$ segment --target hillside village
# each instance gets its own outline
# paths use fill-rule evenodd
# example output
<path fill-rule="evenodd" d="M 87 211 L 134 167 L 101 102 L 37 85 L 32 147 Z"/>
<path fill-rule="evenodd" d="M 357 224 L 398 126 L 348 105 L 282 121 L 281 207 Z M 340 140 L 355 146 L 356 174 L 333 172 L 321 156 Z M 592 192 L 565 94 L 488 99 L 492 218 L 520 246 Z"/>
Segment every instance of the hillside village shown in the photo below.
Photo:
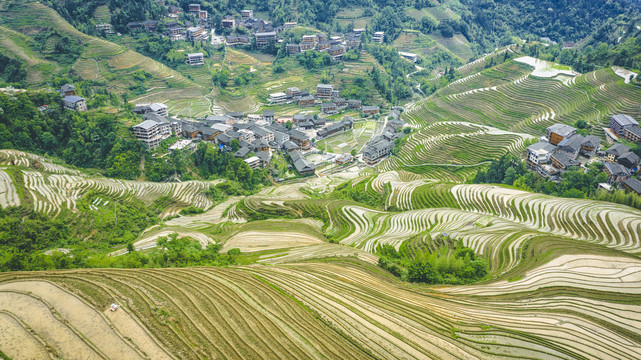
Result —
<path fill-rule="evenodd" d="M 583 136 L 577 133 L 577 129 L 569 125 L 563 124 L 555 124 L 547 128 L 545 136 L 541 137 L 540 141 L 527 147 L 525 158 L 528 168 L 545 178 L 549 178 L 554 181 L 559 181 L 561 174 L 570 169 L 578 167 L 583 168 L 592 163 L 602 164 L 604 172 L 607 176 L 607 183 L 600 183 L 599 187 L 609 191 L 613 186 L 620 186 L 641 196 L 641 181 L 630 176 L 637 174 L 640 161 L 639 156 L 632 152 L 630 147 L 617 141 L 621 138 L 632 143 L 639 143 L 641 139 L 641 129 L 638 122 L 627 114 L 617 114 L 610 117 L 608 128 L 604 128 L 607 140 L 610 145 L 606 150 L 602 150 L 600 137 L 592 135 Z"/>
<path fill-rule="evenodd" d="M 318 149 L 317 142 L 353 129 L 355 120 L 352 116 L 347 115 L 336 121 L 318 116 L 301 113 L 288 117 L 277 116 L 274 110 L 265 110 L 259 114 L 246 114 L 239 112 L 229 112 L 222 115 L 210 115 L 196 121 L 176 118 L 169 118 L 167 105 L 159 103 L 137 104 L 132 111 L 142 116 L 143 121 L 132 127 L 133 135 L 150 150 L 157 148 L 161 142 L 172 137 L 182 138 L 169 147 L 170 151 L 183 150 L 187 151 L 195 149 L 197 143 L 202 141 L 216 144 L 220 150 L 233 153 L 235 157 L 243 159 L 252 169 L 261 168 L 268 168 L 274 154 L 279 153 L 290 160 L 292 169 L 300 176 L 308 176 L 316 173 L 317 167 L 330 163 L 341 167 L 356 161 L 363 165 L 373 166 L 389 155 L 398 139 L 403 138 L 406 133 L 402 131 L 405 124 L 400 118 L 401 110 L 396 108 L 383 118 L 385 122 L 379 135 L 373 136 L 361 150 L 355 149 L 338 154 L 327 153 Z M 332 115 L 345 108 L 360 110 L 363 117 L 378 116 L 380 109 L 376 106 L 361 106 L 360 101 L 345 100 L 338 97 L 331 84 L 319 84 L 316 93 L 312 95 L 297 88 L 289 88 L 287 94 L 275 94 L 278 101 L 281 97 L 286 101 L 297 101 L 301 107 L 316 105 L 321 98 L 332 101 L 320 104 L 322 114 Z M 307 159 L 311 154 L 321 154 L 315 162 Z"/>

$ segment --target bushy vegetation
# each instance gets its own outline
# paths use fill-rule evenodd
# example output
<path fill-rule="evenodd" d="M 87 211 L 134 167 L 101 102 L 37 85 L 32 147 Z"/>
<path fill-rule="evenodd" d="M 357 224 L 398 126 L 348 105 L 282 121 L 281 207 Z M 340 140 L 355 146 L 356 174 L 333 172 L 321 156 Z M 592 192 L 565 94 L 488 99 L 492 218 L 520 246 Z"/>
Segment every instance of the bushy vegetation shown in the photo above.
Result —
<path fill-rule="evenodd" d="M 3 82 L 17 85 L 18 86 L 22 86 L 25 84 L 27 77 L 27 72 L 24 63 L 16 59 L 11 58 L 1 53 L 0 54 L 0 82 Z"/>
<path fill-rule="evenodd" d="M 214 145 L 201 142 L 192 156 L 195 165 L 198 169 L 202 177 L 208 179 L 214 179 L 223 178 L 235 181 L 240 184 L 246 190 L 253 189 L 268 182 L 266 170 L 253 170 L 241 159 L 235 158 L 231 153 L 220 150 Z"/>
<path fill-rule="evenodd" d="M 6 149 L 16 149 L 59 157 L 69 164 L 81 167 L 106 168 L 109 176 L 133 179 L 140 173 L 136 169 L 140 162 L 141 144 L 130 137 L 124 138 L 117 135 L 120 125 L 114 115 L 90 112 L 75 112 L 62 110 L 60 95 L 56 93 L 24 93 L 13 96 L 0 94 L 0 147 Z M 49 105 L 50 111 L 39 112 L 38 107 L 42 105 Z"/>
<path fill-rule="evenodd" d="M 376 208 L 380 207 L 384 204 L 388 194 L 384 191 L 383 193 L 378 193 L 369 186 L 370 182 L 366 179 L 355 184 L 351 181 L 348 181 L 336 187 L 336 188 L 330 195 L 331 198 L 352 200 L 361 203 L 366 204 L 372 207 Z M 389 191 L 389 184 L 386 184 L 385 189 Z"/>
<path fill-rule="evenodd" d="M 597 163 L 590 164 L 587 169 L 575 168 L 565 171 L 561 176 L 561 180 L 557 182 L 541 177 L 535 173 L 527 170 L 524 162 L 512 155 L 508 154 L 497 160 L 492 161 L 488 169 L 479 171 L 474 178 L 474 183 L 491 183 L 511 185 L 519 189 L 568 198 L 584 198 L 619 203 L 641 209 L 641 199 L 635 194 L 631 193 L 627 194 L 622 189 L 612 193 L 599 189 L 597 184 L 607 182 L 607 175 L 603 170 L 603 164 Z"/>
<path fill-rule="evenodd" d="M 430 250 L 426 241 L 413 239 L 404 241 L 397 252 L 392 245 L 379 245 L 375 251 L 379 257 L 378 265 L 404 281 L 432 284 L 468 284 L 482 279 L 488 274 L 488 265 L 486 260 L 474 253 L 472 249 L 458 245 L 450 250 L 446 246 L 436 250 Z"/>

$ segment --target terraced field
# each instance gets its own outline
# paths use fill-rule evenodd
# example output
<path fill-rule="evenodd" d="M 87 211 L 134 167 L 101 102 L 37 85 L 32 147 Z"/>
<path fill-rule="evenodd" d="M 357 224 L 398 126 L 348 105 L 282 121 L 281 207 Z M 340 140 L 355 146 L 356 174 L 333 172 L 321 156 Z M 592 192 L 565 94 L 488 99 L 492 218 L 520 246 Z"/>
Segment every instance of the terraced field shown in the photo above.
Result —
<path fill-rule="evenodd" d="M 12 335 L 0 338 L 0 350 L 11 357 L 24 350 L 34 357 L 69 357 L 73 353 L 88 358 L 294 358 L 579 359 L 635 359 L 641 350 L 641 260 L 637 257 L 641 250 L 641 212 L 625 206 L 582 200 L 563 199 L 491 185 L 465 185 L 427 180 L 413 173 L 398 171 L 379 173 L 353 171 L 267 189 L 249 198 L 232 198 L 201 215 L 176 218 L 148 229 L 134 246 L 140 251 L 154 246 L 157 238 L 175 232 L 203 243 L 222 242 L 223 251 L 236 247 L 252 254 L 258 264 L 220 268 L 79 270 L 0 274 L 0 329 Z M 480 283 L 463 286 L 431 286 L 403 283 L 376 266 L 375 247 L 380 244 L 400 245 L 405 239 L 429 239 L 444 233 L 488 260 L 491 275 Z M 90 178 L 42 158 L 5 150 L 0 157 L 5 167 L 0 174 L 5 184 L 12 184 L 17 173 L 25 179 L 17 185 L 41 203 L 73 206 L 73 195 L 86 190 L 79 185 L 101 187 L 100 193 L 150 199 L 168 190 L 162 187 L 153 191 L 150 184 Z M 377 209 L 344 199 L 310 197 L 309 192 L 327 193 L 349 179 L 354 185 L 365 181 L 366 194 L 384 194 L 384 205 Z M 251 215 L 263 214 L 270 219 L 251 221 Z M 466 124 L 457 129 L 474 131 L 479 126 Z M 116 312 L 107 310 L 112 302 L 123 306 Z M 51 170 L 35 171 L 34 166 Z"/>
<path fill-rule="evenodd" d="M 386 171 L 400 169 L 422 174 L 426 177 L 440 180 L 461 182 L 466 180 L 482 167 L 484 161 L 495 159 L 507 153 L 520 154 L 524 148 L 523 140 L 541 135 L 545 128 L 555 123 L 573 124 L 578 120 L 584 120 L 590 124 L 594 135 L 603 136 L 602 126 L 612 114 L 625 113 L 635 117 L 641 116 L 641 88 L 628 84 L 611 69 L 606 68 L 585 74 L 578 74 L 565 67 L 528 57 L 522 57 L 482 71 L 488 57 L 501 57 L 499 53 L 514 50 L 507 48 L 461 67 L 459 71 L 467 76 L 455 81 L 425 99 L 408 105 L 404 115 L 406 122 L 417 131 L 412 134 L 398 156 L 383 162 L 379 170 Z"/>
<path fill-rule="evenodd" d="M 205 268 L 179 269 L 65 271 L 0 275 L 0 303 L 12 313 L 2 312 L 0 316 L 12 318 L 1 327 L 11 329 L 12 338 L 24 341 L 30 351 L 37 354 L 55 353 L 64 356 L 72 351 L 90 358 L 100 355 L 126 355 L 130 358 L 249 358 L 356 358 L 519 359 L 530 358 L 563 359 L 592 359 L 596 353 L 602 359 L 634 359 L 641 349 L 638 337 L 640 305 L 629 294 L 639 293 L 639 261 L 592 256 L 574 260 L 571 266 L 580 274 L 597 273 L 584 266 L 593 261 L 608 260 L 614 268 L 592 281 L 574 281 L 560 286 L 568 292 L 549 296 L 537 281 L 544 274 L 558 276 L 567 271 L 557 265 L 567 259 L 561 257 L 549 265 L 534 269 L 526 277 L 529 281 L 426 290 L 422 287 L 402 284 L 363 262 L 337 259 L 332 262 L 309 262 L 286 265 L 236 267 L 227 269 Z M 617 274 L 617 267 L 629 268 L 619 287 L 606 286 Z M 573 295 L 571 290 L 592 292 L 592 296 L 604 296 L 604 301 Z M 106 310 L 110 303 L 122 304 L 122 308 L 113 313 Z M 15 355 L 15 348 L 0 344 L 9 355 Z M 38 324 L 37 318 L 51 319 Z"/>
<path fill-rule="evenodd" d="M 56 164 L 42 157 L 13 150 L 0 150 L 0 164 L 7 165 L 15 169 L 19 182 L 11 178 L 4 170 L 0 174 L 0 204 L 19 204 L 21 200 L 16 191 L 16 185 L 25 191 L 23 202 L 31 204 L 36 211 L 57 215 L 63 209 L 68 209 L 73 211 L 77 210 L 77 201 L 91 191 L 111 199 L 141 201 L 147 205 L 164 196 L 168 196 L 175 203 L 165 211 L 165 215 L 172 215 L 177 213 L 181 208 L 192 205 L 204 209 L 211 207 L 214 203 L 203 193 L 220 181 L 190 181 L 175 183 L 164 183 L 144 182 L 112 179 L 101 177 L 90 177 L 78 171 Z M 110 202 L 101 200 L 96 206 L 105 206 Z"/>

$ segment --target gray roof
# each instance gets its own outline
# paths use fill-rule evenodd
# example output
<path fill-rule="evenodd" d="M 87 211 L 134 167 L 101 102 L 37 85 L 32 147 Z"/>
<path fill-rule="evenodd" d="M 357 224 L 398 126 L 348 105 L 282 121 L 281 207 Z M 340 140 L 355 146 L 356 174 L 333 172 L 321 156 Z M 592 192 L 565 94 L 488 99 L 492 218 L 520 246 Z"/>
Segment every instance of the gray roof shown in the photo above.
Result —
<path fill-rule="evenodd" d="M 301 131 L 294 129 L 290 131 L 290 138 L 299 140 L 303 141 L 304 140 L 309 140 L 310 138 L 307 134 Z"/>
<path fill-rule="evenodd" d="M 544 151 L 545 151 L 549 153 L 553 152 L 556 148 L 555 146 L 548 142 L 545 142 L 541 141 L 527 147 L 527 149 L 533 152 Z"/>
<path fill-rule="evenodd" d="M 251 128 L 251 131 L 254 132 L 255 135 L 259 137 L 262 137 L 271 133 L 273 133 L 272 131 L 259 126 L 255 126 Z"/>
<path fill-rule="evenodd" d="M 601 140 L 599 137 L 592 135 L 587 135 L 581 145 L 585 146 L 594 147 L 599 147 Z"/>
<path fill-rule="evenodd" d="M 627 169 L 623 166 L 619 164 L 611 162 L 605 162 L 604 166 L 608 169 L 609 173 L 613 176 L 628 176 L 630 175 Z"/>
<path fill-rule="evenodd" d="M 230 144 L 233 139 L 232 137 L 227 134 L 224 133 L 217 135 L 215 138 L 217 141 L 223 144 Z"/>
<path fill-rule="evenodd" d="M 267 151 L 259 151 L 255 153 L 257 154 L 256 155 L 261 161 L 266 162 L 270 160 L 271 156 L 271 154 Z"/>
<path fill-rule="evenodd" d="M 578 161 L 573 160 L 563 153 L 557 153 L 551 156 L 555 159 L 565 167 L 567 167 L 576 166 L 580 164 Z"/>
<path fill-rule="evenodd" d="M 554 124 L 547 128 L 548 131 L 553 132 L 560 135 L 564 137 L 577 130 L 573 127 L 565 124 Z"/>
<path fill-rule="evenodd" d="M 75 91 L 75 86 L 71 84 L 66 84 L 62 86 L 61 89 L 62 92 Z"/>
<path fill-rule="evenodd" d="M 364 111 L 379 110 L 379 107 L 377 106 L 363 106 L 362 109 Z"/>
<path fill-rule="evenodd" d="M 63 97 L 63 101 L 71 103 L 75 103 L 74 104 L 80 101 L 84 101 L 85 99 L 81 97 L 73 95 L 69 96 L 68 96 L 64 98 Z"/>
<path fill-rule="evenodd" d="M 242 158 L 244 157 L 251 152 L 251 149 L 247 147 L 242 147 L 235 153 L 234 154 L 235 157 L 239 157 Z"/>
<path fill-rule="evenodd" d="M 268 32 L 258 32 L 255 34 L 257 37 L 264 36 L 276 36 L 276 32 L 272 31 Z"/>
<path fill-rule="evenodd" d="M 155 113 L 146 113 L 148 114 L 144 114 L 143 117 L 146 120 L 150 120 L 154 121 L 158 123 L 169 123 L 169 121 L 163 116 L 161 116 Z"/>
<path fill-rule="evenodd" d="M 267 117 L 268 116 L 273 117 L 275 113 L 275 111 L 273 110 L 266 110 L 264 111 L 263 112 L 263 117 Z"/>
<path fill-rule="evenodd" d="M 322 103 L 321 106 L 321 108 L 336 108 L 336 104 L 332 103 Z"/>
<path fill-rule="evenodd" d="M 290 153 L 289 155 L 293 162 L 294 161 L 304 158 L 301 151 L 299 150 L 295 150 L 291 152 Z"/>
<path fill-rule="evenodd" d="M 299 146 L 295 143 L 292 141 L 287 140 L 283 145 L 283 148 L 288 151 L 296 149 L 299 149 Z"/>
<path fill-rule="evenodd" d="M 330 84 L 319 84 L 318 83 L 317 88 L 320 88 L 333 89 L 334 86 Z"/>
<path fill-rule="evenodd" d="M 638 126 L 639 124 L 635 119 L 628 115 L 622 114 L 611 115 L 611 119 L 614 120 L 624 127 L 626 126 L 633 125 Z"/>
<path fill-rule="evenodd" d="M 634 164 L 639 162 L 640 159 L 639 156 L 632 152 L 627 152 L 618 157 L 618 161 L 624 160 Z"/>
<path fill-rule="evenodd" d="M 256 149 L 257 149 L 265 147 L 269 147 L 269 144 L 267 140 L 263 139 L 256 139 L 252 144 L 255 150 Z"/>
<path fill-rule="evenodd" d="M 188 58 L 200 57 L 204 57 L 204 54 L 202 53 L 190 53 L 192 54 L 188 54 Z"/>
<path fill-rule="evenodd" d="M 625 186 L 626 185 L 630 188 L 637 193 L 641 194 L 641 181 L 637 180 L 639 179 L 632 178 L 628 178 L 628 179 L 624 181 Z"/>
<path fill-rule="evenodd" d="M 637 136 L 641 137 L 641 128 L 640 128 L 637 126 L 630 126 L 626 128 L 626 131 L 628 131 Z"/>
<path fill-rule="evenodd" d="M 571 136 L 563 139 L 558 145 L 561 148 L 570 149 L 574 151 L 578 151 L 583 143 L 585 139 L 582 135 L 579 134 L 575 134 Z"/>
<path fill-rule="evenodd" d="M 301 101 L 312 100 L 314 100 L 314 97 L 310 95 L 306 96 L 304 96 L 300 98 Z"/>
<path fill-rule="evenodd" d="M 607 155 L 608 154 L 612 154 L 616 157 L 617 157 L 625 153 L 630 151 L 629 147 L 625 145 L 620 143 L 617 143 L 613 145 L 613 146 L 606 150 Z"/>
<path fill-rule="evenodd" d="M 148 130 L 152 128 L 158 124 L 158 123 L 152 120 L 146 120 L 139 124 L 134 126 L 134 127 L 143 129 Z"/>

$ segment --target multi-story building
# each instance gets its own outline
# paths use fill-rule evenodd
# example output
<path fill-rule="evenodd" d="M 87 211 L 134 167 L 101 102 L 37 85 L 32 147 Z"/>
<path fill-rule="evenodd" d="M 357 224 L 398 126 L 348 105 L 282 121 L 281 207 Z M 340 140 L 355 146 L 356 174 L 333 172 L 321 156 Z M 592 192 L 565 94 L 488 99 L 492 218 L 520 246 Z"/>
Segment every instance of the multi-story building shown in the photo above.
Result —
<path fill-rule="evenodd" d="M 283 24 L 283 29 L 286 30 L 293 28 L 297 26 L 297 22 L 287 22 Z"/>
<path fill-rule="evenodd" d="M 377 31 L 379 32 L 375 32 L 372 38 L 373 41 L 379 43 L 383 43 L 384 39 L 384 32 L 382 31 Z"/>
<path fill-rule="evenodd" d="M 234 28 L 236 27 L 236 23 L 235 19 L 229 16 L 226 16 L 221 22 L 221 27 L 224 28 Z"/>
<path fill-rule="evenodd" d="M 303 96 L 305 97 L 301 97 L 298 102 L 299 106 L 311 106 L 315 104 L 315 98 L 312 96 Z"/>
<path fill-rule="evenodd" d="M 259 49 L 263 47 L 271 42 L 274 42 L 276 39 L 276 32 L 274 31 L 269 31 L 267 32 L 259 32 L 255 33 L 256 45 Z"/>
<path fill-rule="evenodd" d="M 205 40 L 208 38 L 208 34 L 204 27 L 200 26 L 195 26 L 197 27 L 189 27 L 186 32 L 186 35 L 189 40 L 196 41 Z"/>
<path fill-rule="evenodd" d="M 321 112 L 325 114 L 334 114 L 338 112 L 338 108 L 337 105 L 331 102 L 327 103 L 322 103 L 321 106 Z"/>
<path fill-rule="evenodd" d="M 69 96 L 67 96 L 62 99 L 65 110 L 66 109 L 74 111 L 85 111 L 87 110 L 86 103 L 85 99 L 81 97 L 73 95 Z"/>
<path fill-rule="evenodd" d="M 198 13 L 201 9 L 201 8 L 200 4 L 195 4 L 195 3 L 193 4 L 189 4 L 188 8 L 190 13 Z"/>
<path fill-rule="evenodd" d="M 291 87 L 286 90 L 287 96 L 292 97 L 300 96 L 301 91 L 300 90 L 298 87 Z"/>
<path fill-rule="evenodd" d="M 546 129 L 546 137 L 550 143 L 554 145 L 558 145 L 563 139 L 568 138 L 576 133 L 576 129 L 571 126 L 564 124 L 554 124 Z"/>
<path fill-rule="evenodd" d="M 536 169 L 540 165 L 549 163 L 551 156 L 555 152 L 556 147 L 548 142 L 538 142 L 527 147 L 527 156 L 526 161 L 530 168 Z"/>
<path fill-rule="evenodd" d="M 633 118 L 627 115 L 623 114 L 617 114 L 610 117 L 609 126 L 616 135 L 620 137 L 624 136 L 626 127 L 638 127 L 639 123 Z"/>
<path fill-rule="evenodd" d="M 67 96 L 76 95 L 75 88 L 75 86 L 71 84 L 66 84 L 62 86 L 60 91 L 62 96 Z"/>
<path fill-rule="evenodd" d="M 641 181 L 638 180 L 634 178 L 629 178 L 623 182 L 624 187 L 629 191 L 630 191 L 637 194 L 637 195 L 641 195 Z"/>
<path fill-rule="evenodd" d="M 341 60 L 346 51 L 345 47 L 342 45 L 334 45 L 327 49 L 328 54 L 332 57 L 332 59 L 335 61 Z"/>
<path fill-rule="evenodd" d="M 393 142 L 383 139 L 379 139 L 366 146 L 363 151 L 363 159 L 367 164 L 372 165 L 377 163 L 381 159 L 389 154 L 393 146 Z"/>
<path fill-rule="evenodd" d="M 188 53 L 186 62 L 188 65 L 195 66 L 199 66 L 204 65 L 204 54 L 202 53 L 191 53 L 193 54 L 189 54 Z"/>
<path fill-rule="evenodd" d="M 287 44 L 286 47 L 287 52 L 291 55 L 300 53 L 301 51 L 299 44 Z"/>
<path fill-rule="evenodd" d="M 302 42 L 298 45 L 299 47 L 300 52 L 310 51 L 315 49 L 316 47 L 315 43 L 311 42 Z"/>
<path fill-rule="evenodd" d="M 263 118 L 266 122 L 271 123 L 274 121 L 275 112 L 272 110 L 264 110 L 262 114 Z"/>
<path fill-rule="evenodd" d="M 316 44 L 318 40 L 317 35 L 304 35 L 303 34 L 301 43 L 311 43 Z"/>
<path fill-rule="evenodd" d="M 148 149 L 154 149 L 165 139 L 171 136 L 172 132 L 171 124 L 164 118 L 154 115 L 153 119 L 149 118 L 141 123 L 132 127 L 133 134 L 137 139 L 145 144 Z"/>
<path fill-rule="evenodd" d="M 278 93 L 273 93 L 269 95 L 269 101 L 272 103 L 276 104 L 286 102 L 288 97 L 287 98 L 287 94 L 282 92 L 276 92 Z"/>
<path fill-rule="evenodd" d="M 244 9 L 246 10 L 241 10 L 241 15 L 243 19 L 252 18 L 253 16 L 253 10 L 249 9 Z"/>
<path fill-rule="evenodd" d="M 630 147 L 620 143 L 617 143 L 605 151 L 606 155 L 606 159 L 611 162 L 612 162 L 616 161 L 619 157 L 626 153 L 630 151 Z"/>
<path fill-rule="evenodd" d="M 377 114 L 380 112 L 380 108 L 377 106 L 363 106 L 362 109 L 363 114 L 372 115 Z"/>
<path fill-rule="evenodd" d="M 334 86 L 330 84 L 318 84 L 317 87 L 317 96 L 318 98 L 322 98 L 331 99 L 333 94 L 334 88 Z"/>
<path fill-rule="evenodd" d="M 641 142 L 641 129 L 637 126 L 629 126 L 624 129 L 624 138 L 629 141 L 634 143 L 638 143 Z"/>
<path fill-rule="evenodd" d="M 308 150 L 311 146 L 311 140 L 309 136 L 304 132 L 295 129 L 290 131 L 290 140 L 296 143 L 300 148 L 304 150 Z"/>

